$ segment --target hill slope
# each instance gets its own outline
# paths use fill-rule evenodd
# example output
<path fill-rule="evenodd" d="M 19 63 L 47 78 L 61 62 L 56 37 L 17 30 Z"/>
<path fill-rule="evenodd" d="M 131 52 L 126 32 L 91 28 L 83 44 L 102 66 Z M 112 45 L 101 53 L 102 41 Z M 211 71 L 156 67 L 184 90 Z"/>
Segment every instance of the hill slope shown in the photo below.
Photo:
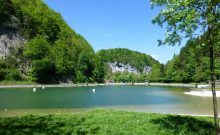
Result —
<path fill-rule="evenodd" d="M 209 52 L 208 47 L 200 42 L 205 39 L 202 38 L 198 39 L 189 40 L 186 44 L 181 50 L 179 55 L 176 56 L 166 64 L 165 69 L 166 69 L 165 73 L 164 80 L 170 82 L 197 82 L 208 81 L 210 77 L 209 64 Z M 216 41 L 215 48 L 215 60 L 216 58 L 215 62 L 217 79 L 220 79 L 220 44 Z"/>
<path fill-rule="evenodd" d="M 101 50 L 96 53 L 100 58 L 102 62 L 104 62 L 106 66 L 106 70 L 107 74 L 106 79 L 115 80 L 113 81 L 120 82 L 129 82 L 133 81 L 137 82 L 149 80 L 154 81 L 160 81 L 161 79 L 163 66 L 157 61 L 150 56 L 143 53 L 138 52 L 123 48 L 116 48 L 114 49 Z"/>
<path fill-rule="evenodd" d="M 30 80 L 42 83 L 70 82 L 85 82 L 102 81 L 103 77 L 96 68 L 98 63 L 95 57 L 95 54 L 93 49 L 87 41 L 68 26 L 59 13 L 57 13 L 51 9 L 41 0 L 0 0 L 0 57 L 1 55 L 0 64 L 0 80 Z M 99 76 L 99 80 L 95 79 Z"/>

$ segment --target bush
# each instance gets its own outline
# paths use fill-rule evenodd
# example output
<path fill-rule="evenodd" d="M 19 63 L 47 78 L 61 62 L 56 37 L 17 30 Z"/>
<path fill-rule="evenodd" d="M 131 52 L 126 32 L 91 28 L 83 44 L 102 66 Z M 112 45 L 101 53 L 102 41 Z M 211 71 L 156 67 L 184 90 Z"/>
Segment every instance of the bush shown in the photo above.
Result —
<path fill-rule="evenodd" d="M 8 80 L 16 80 L 14 81 L 22 80 L 22 77 L 20 71 L 19 71 L 16 69 L 8 69 L 7 71 L 6 69 L 5 79 Z"/>
<path fill-rule="evenodd" d="M 5 69 L 0 69 L 0 81 L 5 80 L 5 76 L 6 74 Z"/>

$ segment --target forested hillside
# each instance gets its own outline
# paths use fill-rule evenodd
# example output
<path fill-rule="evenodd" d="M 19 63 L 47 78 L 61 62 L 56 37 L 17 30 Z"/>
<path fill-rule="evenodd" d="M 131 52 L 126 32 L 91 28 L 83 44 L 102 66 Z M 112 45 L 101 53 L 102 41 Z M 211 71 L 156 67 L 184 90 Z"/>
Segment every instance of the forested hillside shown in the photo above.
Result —
<path fill-rule="evenodd" d="M 160 81 L 162 80 L 163 70 L 163 65 L 162 65 L 157 61 L 150 56 L 143 53 L 138 52 L 127 49 L 121 48 L 115 48 L 117 49 L 112 49 L 102 50 L 98 51 L 96 55 L 100 57 L 101 63 L 105 63 L 106 79 L 111 80 L 118 82 L 143 82 L 147 80 L 148 81 Z M 120 68 L 120 65 L 128 65 L 137 70 L 138 73 L 134 72 L 113 72 L 111 71 L 109 65 L 111 63 L 118 63 L 118 68 Z M 147 71 L 145 70 L 149 70 L 149 72 Z"/>
<path fill-rule="evenodd" d="M 41 83 L 58 83 L 62 82 L 66 83 L 97 82 L 104 82 L 104 79 L 111 80 L 118 82 L 136 82 L 153 81 L 176 82 L 201 82 L 209 80 L 209 51 L 206 45 L 201 44 L 203 38 L 193 39 L 187 42 L 186 46 L 182 48 L 179 55 L 177 55 L 164 66 L 150 56 L 142 53 L 121 48 L 104 50 L 100 50 L 96 54 L 91 46 L 82 36 L 78 34 L 68 26 L 59 13 L 57 13 L 51 9 L 41 0 L 0 0 L 0 81 L 8 80 L 11 81 L 31 81 Z M 220 45 L 219 41 L 216 41 L 215 47 L 215 54 L 216 58 L 215 62 L 217 78 L 220 76 Z M 112 72 L 109 67 L 109 64 L 113 65 L 126 66 L 126 68 L 131 68 L 134 72 Z"/>
<path fill-rule="evenodd" d="M 0 57 L 1 55 L 0 64 L 0 81 L 5 80 L 31 80 L 35 82 L 44 83 L 71 82 L 90 82 L 103 81 L 105 75 L 99 69 L 101 63 L 97 60 L 93 49 L 87 41 L 82 36 L 78 34 L 67 25 L 59 13 L 57 13 L 51 9 L 41 0 L 0 0 Z"/>
<path fill-rule="evenodd" d="M 186 44 L 181 50 L 179 55 L 174 56 L 174 58 L 167 63 L 165 67 L 166 71 L 165 72 L 164 81 L 169 82 L 206 82 L 211 79 L 210 78 L 209 59 L 209 52 L 208 48 L 204 43 L 203 45 L 201 41 L 205 39 L 201 37 L 200 38 L 189 40 Z M 215 48 L 215 63 L 217 79 L 219 79 L 220 73 L 220 46 L 219 41 L 216 41 Z"/>

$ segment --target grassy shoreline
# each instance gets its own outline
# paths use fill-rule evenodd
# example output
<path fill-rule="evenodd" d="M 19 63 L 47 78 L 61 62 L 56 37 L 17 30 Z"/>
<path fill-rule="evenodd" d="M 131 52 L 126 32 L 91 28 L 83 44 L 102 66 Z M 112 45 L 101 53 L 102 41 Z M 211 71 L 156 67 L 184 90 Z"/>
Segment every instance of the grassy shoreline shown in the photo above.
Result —
<path fill-rule="evenodd" d="M 14 117 L 0 118 L 0 134 L 57 134 L 121 134 L 160 135 L 167 134 L 171 135 L 180 134 L 214 134 L 214 130 L 213 119 L 210 117 L 197 117 L 187 116 L 173 115 L 150 113 L 128 112 L 121 111 L 105 110 L 95 110 L 95 111 L 73 114 L 64 114 L 42 115 L 30 115 L 19 117 Z"/>

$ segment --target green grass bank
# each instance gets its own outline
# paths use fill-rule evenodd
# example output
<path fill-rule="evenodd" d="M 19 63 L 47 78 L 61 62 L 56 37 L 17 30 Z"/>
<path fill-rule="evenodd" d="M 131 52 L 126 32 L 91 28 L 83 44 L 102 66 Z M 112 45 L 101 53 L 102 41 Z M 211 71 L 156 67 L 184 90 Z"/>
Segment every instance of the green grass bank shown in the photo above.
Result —
<path fill-rule="evenodd" d="M 71 114 L 64 114 L 42 115 L 30 115 L 19 117 L 12 117 L 0 118 L 0 134 L 9 135 L 13 134 L 14 135 L 18 134 L 19 135 L 27 134 L 40 135 L 51 135 L 49 134 L 58 135 L 77 135 L 84 135 L 91 134 L 106 135 L 104 134 L 113 135 L 175 135 L 180 134 L 195 135 L 205 135 L 214 134 L 213 118 L 207 117 L 198 117 L 186 116 L 172 115 L 149 113 L 127 112 L 120 111 L 106 110 L 96 110 L 90 112 Z"/>

